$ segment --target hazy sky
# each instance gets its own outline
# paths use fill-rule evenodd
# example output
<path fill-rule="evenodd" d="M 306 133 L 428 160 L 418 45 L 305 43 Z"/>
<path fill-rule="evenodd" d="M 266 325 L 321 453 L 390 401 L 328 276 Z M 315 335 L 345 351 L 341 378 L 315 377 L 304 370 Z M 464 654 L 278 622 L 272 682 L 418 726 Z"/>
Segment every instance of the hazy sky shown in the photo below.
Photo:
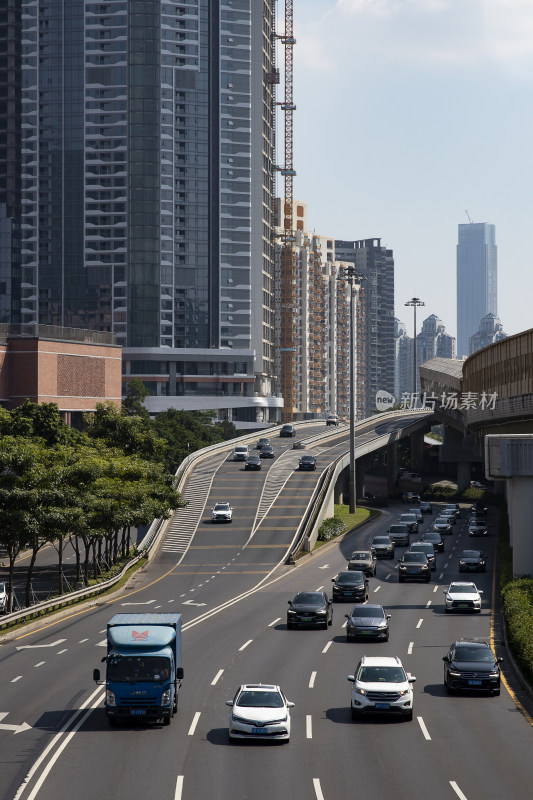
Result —
<path fill-rule="evenodd" d="M 533 0 L 294 0 L 294 27 L 297 43 L 294 49 L 295 142 L 294 147 L 294 197 L 308 204 L 308 228 L 319 233 L 345 239 L 381 238 L 381 244 L 394 250 L 396 315 L 406 323 L 412 336 L 413 312 L 403 303 L 416 295 L 427 305 L 417 313 L 417 323 L 433 312 L 442 319 L 449 334 L 456 335 L 456 251 L 458 223 L 471 221 L 495 223 L 498 252 L 498 314 L 508 335 L 533 327 L 533 288 L 531 234 L 533 224 Z M 283 0 L 277 3 L 278 30 L 282 29 Z"/>

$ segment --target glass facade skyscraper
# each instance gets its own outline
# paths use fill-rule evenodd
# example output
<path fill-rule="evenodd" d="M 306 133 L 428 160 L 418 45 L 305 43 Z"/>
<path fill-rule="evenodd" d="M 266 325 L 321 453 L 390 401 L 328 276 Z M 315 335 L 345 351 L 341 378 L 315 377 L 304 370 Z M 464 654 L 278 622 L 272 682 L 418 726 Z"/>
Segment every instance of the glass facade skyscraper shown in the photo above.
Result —
<path fill-rule="evenodd" d="M 275 64 L 274 0 L 17 0 L 20 16 L 21 102 L 20 125 L 20 192 L 21 280 L 9 284 L 18 295 L 4 302 L 18 308 L 21 325 L 48 324 L 111 331 L 124 349 L 124 375 L 141 377 L 152 393 L 146 404 L 152 412 L 166 407 L 219 409 L 221 415 L 244 423 L 275 418 L 281 401 L 274 397 L 273 304 L 274 256 L 273 248 Z"/>
<path fill-rule="evenodd" d="M 497 248 L 495 242 L 495 225 L 487 223 L 458 224 L 457 267 L 457 354 L 459 358 L 469 355 L 469 338 L 478 331 L 482 318 L 491 313 L 497 316 Z"/>

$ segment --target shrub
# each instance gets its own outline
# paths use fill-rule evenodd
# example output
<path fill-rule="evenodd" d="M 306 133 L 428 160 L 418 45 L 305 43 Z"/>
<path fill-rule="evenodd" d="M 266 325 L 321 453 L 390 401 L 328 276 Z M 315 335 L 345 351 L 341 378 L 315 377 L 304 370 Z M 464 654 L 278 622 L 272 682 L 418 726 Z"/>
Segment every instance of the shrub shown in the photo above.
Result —
<path fill-rule="evenodd" d="M 502 592 L 503 605 L 507 628 L 508 643 L 519 666 L 529 684 L 533 684 L 533 579 L 530 575 L 514 580 L 505 587 Z"/>
<path fill-rule="evenodd" d="M 344 532 L 346 529 L 344 523 L 336 517 L 332 517 L 325 520 L 320 526 L 317 539 L 323 542 L 328 541 Z"/>

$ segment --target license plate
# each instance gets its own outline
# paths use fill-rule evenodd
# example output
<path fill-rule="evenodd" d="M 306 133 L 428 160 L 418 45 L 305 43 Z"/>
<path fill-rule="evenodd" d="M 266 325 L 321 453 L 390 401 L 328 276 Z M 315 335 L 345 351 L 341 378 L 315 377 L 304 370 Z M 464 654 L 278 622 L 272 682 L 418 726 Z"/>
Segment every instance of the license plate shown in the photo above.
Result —
<path fill-rule="evenodd" d="M 469 608 L 469 605 L 466 603 L 458 603 L 457 606 L 459 608 Z"/>
<path fill-rule="evenodd" d="M 265 728 L 258 728 L 254 727 L 253 729 L 252 727 L 252 734 L 265 734 L 267 733 L 267 729 Z"/>
<path fill-rule="evenodd" d="M 411 569 L 410 571 L 409 569 L 409 574 L 418 574 L 418 570 L 416 569 Z"/>
<path fill-rule="evenodd" d="M 346 596 L 352 596 L 353 594 L 353 592 L 349 591 L 345 591 L 344 594 Z"/>
<path fill-rule="evenodd" d="M 139 716 L 144 715 L 146 714 L 146 710 L 141 708 L 135 708 L 130 710 L 130 714 L 133 715 L 137 715 Z"/>
<path fill-rule="evenodd" d="M 468 685 L 471 686 L 480 686 L 482 685 L 482 681 L 480 680 L 468 680 Z"/>
<path fill-rule="evenodd" d="M 312 618 L 310 617 L 302 617 L 300 618 L 302 622 L 311 622 L 312 620 Z"/>
<path fill-rule="evenodd" d="M 390 703 L 375 703 L 375 709 L 380 710 L 389 710 L 390 708 Z"/>
<path fill-rule="evenodd" d="M 367 630 L 363 630 L 359 632 L 359 633 L 363 635 L 370 635 L 374 632 L 373 631 Z"/>

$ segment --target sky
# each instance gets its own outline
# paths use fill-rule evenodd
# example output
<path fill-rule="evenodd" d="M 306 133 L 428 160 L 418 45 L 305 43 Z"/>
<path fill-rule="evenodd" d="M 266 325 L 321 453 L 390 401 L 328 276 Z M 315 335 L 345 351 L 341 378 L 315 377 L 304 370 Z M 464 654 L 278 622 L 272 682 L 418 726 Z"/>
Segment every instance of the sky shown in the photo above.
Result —
<path fill-rule="evenodd" d="M 457 225 L 471 221 L 494 223 L 498 253 L 498 315 L 508 335 L 533 327 L 533 252 L 530 241 L 533 217 L 533 0 L 294 0 L 294 103 L 294 198 L 307 203 L 308 230 L 341 239 L 377 238 L 394 252 L 396 316 L 405 322 L 412 336 L 413 310 L 403 304 L 414 296 L 426 303 L 417 313 L 417 326 L 432 313 L 442 319 L 448 333 L 456 337 L 456 263 Z M 284 2 L 277 1 L 278 29 L 282 30 Z"/>

